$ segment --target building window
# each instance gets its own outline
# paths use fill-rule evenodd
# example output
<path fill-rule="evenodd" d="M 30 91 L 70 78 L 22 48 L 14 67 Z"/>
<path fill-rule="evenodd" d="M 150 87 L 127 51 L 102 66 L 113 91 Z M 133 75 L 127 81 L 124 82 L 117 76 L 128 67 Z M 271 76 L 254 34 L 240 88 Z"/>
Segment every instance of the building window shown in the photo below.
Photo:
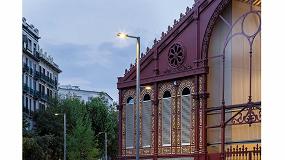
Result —
<path fill-rule="evenodd" d="M 33 108 L 34 106 L 34 111 L 38 110 L 37 109 L 36 104 L 36 100 L 34 100 L 34 103 Z"/>
<path fill-rule="evenodd" d="M 25 84 L 28 85 L 28 77 L 29 76 L 25 75 Z"/>
<path fill-rule="evenodd" d="M 25 110 L 27 114 L 28 112 L 28 97 L 26 97 L 25 100 Z"/>
<path fill-rule="evenodd" d="M 163 96 L 162 105 L 162 145 L 165 146 L 171 146 L 171 95 L 169 91 L 165 91 Z"/>
<path fill-rule="evenodd" d="M 32 46 L 32 43 L 30 39 L 28 39 L 28 48 L 31 52 L 32 48 L 31 50 Z"/>
<path fill-rule="evenodd" d="M 32 108 L 32 103 L 30 98 L 29 100 L 29 114 L 31 114 Z"/>
<path fill-rule="evenodd" d="M 192 108 L 191 102 L 190 89 L 188 88 L 184 88 L 182 92 L 181 103 L 181 144 L 184 145 L 190 145 L 190 139 L 191 135 L 190 131 L 191 127 L 191 106 Z"/>
<path fill-rule="evenodd" d="M 151 145 L 151 138 L 152 120 L 152 108 L 150 96 L 149 94 L 146 94 L 143 99 L 142 114 L 142 143 L 143 147 L 150 147 Z"/>
<path fill-rule="evenodd" d="M 134 140 L 134 101 L 132 97 L 130 97 L 127 99 L 126 110 L 126 114 L 125 112 L 126 118 L 126 128 L 125 126 L 126 130 L 126 148 L 133 148 Z"/>
<path fill-rule="evenodd" d="M 34 43 L 33 52 L 35 55 L 36 53 L 36 43 Z"/>
<path fill-rule="evenodd" d="M 34 79 L 30 78 L 29 79 L 29 83 L 30 81 L 29 86 L 32 90 L 32 80 Z"/>
<path fill-rule="evenodd" d="M 34 82 L 33 89 L 36 90 L 36 81 L 34 79 Z"/>

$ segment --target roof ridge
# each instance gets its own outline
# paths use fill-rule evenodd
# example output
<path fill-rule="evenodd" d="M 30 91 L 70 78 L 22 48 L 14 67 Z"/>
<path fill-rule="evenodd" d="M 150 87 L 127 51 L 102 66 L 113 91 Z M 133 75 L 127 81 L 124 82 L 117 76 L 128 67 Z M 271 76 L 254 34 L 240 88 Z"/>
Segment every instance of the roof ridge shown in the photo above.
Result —
<path fill-rule="evenodd" d="M 141 62 L 141 64 L 143 60 L 150 55 L 152 49 L 153 49 L 163 40 L 169 35 L 171 31 L 182 23 L 188 16 L 192 14 L 193 10 L 193 8 L 197 5 L 199 1 L 195 1 L 190 9 L 189 5 L 188 7 L 187 5 L 186 10 L 184 14 L 182 13 L 180 13 L 180 16 L 178 20 L 176 19 L 174 19 L 173 24 L 172 26 L 168 25 L 167 30 L 166 32 L 163 31 L 162 30 L 160 39 L 158 41 L 156 38 L 153 40 L 153 44 L 151 48 L 150 49 L 147 45 L 145 53 L 142 52 L 140 58 Z M 134 64 L 131 63 L 129 69 L 126 68 L 125 71 L 124 76 L 125 76 L 130 73 L 130 72 L 136 65 L 136 59 Z"/>

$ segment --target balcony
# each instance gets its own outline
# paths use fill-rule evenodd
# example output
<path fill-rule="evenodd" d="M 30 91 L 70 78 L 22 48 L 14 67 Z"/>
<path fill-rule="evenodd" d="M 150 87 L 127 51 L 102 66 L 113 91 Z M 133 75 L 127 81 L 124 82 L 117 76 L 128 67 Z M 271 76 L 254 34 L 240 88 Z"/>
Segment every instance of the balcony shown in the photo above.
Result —
<path fill-rule="evenodd" d="M 42 98 L 40 99 L 47 102 L 48 101 L 48 97 L 47 94 L 41 94 L 40 98 Z"/>
<path fill-rule="evenodd" d="M 25 62 L 23 65 L 23 72 L 29 72 L 29 68 L 27 64 Z"/>
<path fill-rule="evenodd" d="M 39 79 L 40 77 L 40 72 L 36 71 L 34 73 L 34 77 L 35 79 Z"/>
<path fill-rule="evenodd" d="M 31 68 L 29 68 L 29 72 L 32 76 L 33 74 L 33 69 Z"/>
<path fill-rule="evenodd" d="M 36 75 L 42 80 L 47 83 L 51 86 L 52 86 L 52 87 L 57 85 L 57 82 L 49 77 L 41 73 L 35 73 L 39 75 Z"/>
<path fill-rule="evenodd" d="M 36 90 L 34 90 L 33 97 L 34 95 L 35 99 L 39 99 L 41 96 L 40 92 Z"/>
<path fill-rule="evenodd" d="M 23 91 L 24 93 L 28 93 L 29 92 L 29 88 L 27 84 L 24 84 L 23 87 Z"/>

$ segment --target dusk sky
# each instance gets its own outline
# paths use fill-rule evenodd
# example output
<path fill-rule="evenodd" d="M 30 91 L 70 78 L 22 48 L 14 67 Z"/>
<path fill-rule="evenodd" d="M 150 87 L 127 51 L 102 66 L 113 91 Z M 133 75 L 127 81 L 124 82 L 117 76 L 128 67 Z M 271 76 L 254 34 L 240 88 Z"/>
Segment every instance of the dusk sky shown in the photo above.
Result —
<path fill-rule="evenodd" d="M 116 101 L 118 100 L 117 77 L 123 76 L 124 70 L 130 66 L 130 63 L 134 63 L 135 59 L 135 40 L 132 39 L 124 40 L 119 39 L 115 36 L 117 32 L 122 31 L 137 36 L 141 36 L 141 52 L 145 52 L 147 46 L 151 47 L 155 38 L 160 39 L 161 32 L 166 31 L 168 25 L 173 25 L 174 19 L 179 19 L 180 13 L 185 13 L 187 6 L 192 7 L 194 0 L 23 0 L 23 16 L 27 19 L 27 23 L 32 24 L 39 29 L 41 39 L 39 43 L 41 47 L 45 51 L 52 56 L 63 72 L 59 76 L 59 81 L 60 85 L 78 85 L 82 89 L 100 91 L 105 91 Z"/>

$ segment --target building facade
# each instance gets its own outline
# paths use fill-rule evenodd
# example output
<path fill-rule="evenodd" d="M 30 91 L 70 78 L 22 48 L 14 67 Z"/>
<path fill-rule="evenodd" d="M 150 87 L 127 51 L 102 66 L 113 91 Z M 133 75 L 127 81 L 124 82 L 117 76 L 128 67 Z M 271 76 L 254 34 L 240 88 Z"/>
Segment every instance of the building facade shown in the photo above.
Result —
<path fill-rule="evenodd" d="M 53 58 L 45 53 L 40 49 L 39 42 L 40 37 L 39 34 L 39 30 L 32 25 L 33 24 L 28 24 L 25 18 L 23 18 L 22 23 L 22 34 L 23 38 L 22 51 L 22 77 L 23 93 L 22 97 L 23 107 L 23 112 L 24 112 L 31 116 L 35 111 L 40 110 L 44 110 L 48 105 L 48 101 L 51 97 L 55 97 L 57 94 L 58 76 L 61 71 L 56 63 L 53 62 Z"/>
<path fill-rule="evenodd" d="M 60 85 L 59 87 L 58 94 L 61 99 L 72 98 L 76 98 L 80 100 L 85 102 L 89 102 L 92 98 L 98 97 L 102 97 L 105 100 L 109 107 L 113 106 L 114 102 L 113 100 L 107 93 L 103 92 L 94 91 L 88 90 L 81 90 L 79 86 L 65 85 Z"/>
<path fill-rule="evenodd" d="M 141 86 L 151 86 L 151 90 L 142 89 L 140 95 L 135 95 L 136 73 L 135 65 L 130 64 L 130 69 L 126 69 L 124 76 L 118 78 L 117 87 L 119 91 L 119 159 L 135 159 L 136 153 L 136 110 L 139 106 L 140 124 L 139 140 L 140 159 L 171 159 L 208 160 L 243 159 L 248 160 L 261 159 L 261 63 L 260 57 L 261 21 L 261 0 L 196 0 L 192 8 L 187 7 L 185 14 L 181 12 L 179 20 L 174 20 L 173 26 L 168 26 L 167 32 L 162 32 L 160 40 L 155 39 L 152 47 L 146 49 L 146 53 L 141 53 Z M 140 96 L 140 103 L 136 105 L 135 100 L 137 96 Z"/>

